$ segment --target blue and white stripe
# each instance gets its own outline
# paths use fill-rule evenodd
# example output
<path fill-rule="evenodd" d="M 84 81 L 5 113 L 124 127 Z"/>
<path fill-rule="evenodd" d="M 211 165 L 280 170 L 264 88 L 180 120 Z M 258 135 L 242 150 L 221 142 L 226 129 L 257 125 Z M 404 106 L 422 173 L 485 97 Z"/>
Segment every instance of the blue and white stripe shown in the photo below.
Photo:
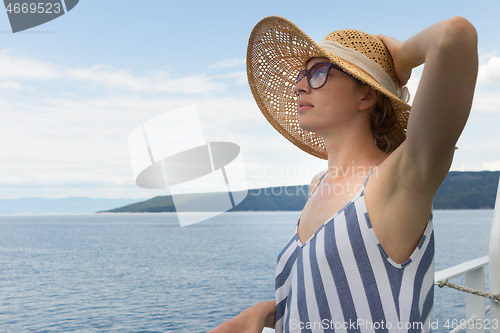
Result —
<path fill-rule="evenodd" d="M 384 251 L 373 230 L 367 211 L 363 188 L 346 206 L 320 227 L 312 237 L 302 244 L 299 240 L 296 232 L 279 255 L 276 272 L 276 332 L 428 332 L 432 316 L 434 263 L 434 242 L 432 220 L 428 224 L 420 242 L 408 260 L 401 264 L 395 263 Z"/>

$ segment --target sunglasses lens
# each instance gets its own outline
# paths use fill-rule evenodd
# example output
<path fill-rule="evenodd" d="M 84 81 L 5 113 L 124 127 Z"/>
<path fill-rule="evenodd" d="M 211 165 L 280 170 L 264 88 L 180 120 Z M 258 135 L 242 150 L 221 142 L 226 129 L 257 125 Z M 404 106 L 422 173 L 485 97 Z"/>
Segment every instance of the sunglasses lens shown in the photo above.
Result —
<path fill-rule="evenodd" d="M 308 78 L 309 82 L 309 85 L 314 89 L 322 87 L 326 82 L 327 76 L 328 78 L 328 74 L 330 67 L 326 64 L 320 63 L 311 67 Z"/>

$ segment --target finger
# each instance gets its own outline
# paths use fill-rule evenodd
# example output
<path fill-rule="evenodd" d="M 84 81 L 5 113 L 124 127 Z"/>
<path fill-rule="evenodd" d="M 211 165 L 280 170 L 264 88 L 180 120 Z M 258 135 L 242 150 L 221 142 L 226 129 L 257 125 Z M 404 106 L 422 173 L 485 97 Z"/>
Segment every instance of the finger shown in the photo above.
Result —
<path fill-rule="evenodd" d="M 394 44 L 395 41 L 390 37 L 385 35 L 380 34 L 378 35 L 374 35 L 380 40 L 381 40 L 384 45 L 388 48 L 389 48 L 389 46 Z"/>
<path fill-rule="evenodd" d="M 386 35 L 380 34 L 376 34 L 378 35 L 373 35 L 377 38 L 383 41 L 384 42 L 386 40 L 390 39 L 391 37 Z"/>

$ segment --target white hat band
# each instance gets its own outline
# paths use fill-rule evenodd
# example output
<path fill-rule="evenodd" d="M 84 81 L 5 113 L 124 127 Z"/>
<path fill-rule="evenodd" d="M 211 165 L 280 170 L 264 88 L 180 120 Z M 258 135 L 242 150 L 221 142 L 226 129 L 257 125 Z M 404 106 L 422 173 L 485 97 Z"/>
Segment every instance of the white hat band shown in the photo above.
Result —
<path fill-rule="evenodd" d="M 334 41 L 325 40 L 317 44 L 323 49 L 361 68 L 376 80 L 380 84 L 399 98 L 406 102 L 409 100 L 409 93 L 406 86 L 398 89 L 395 83 L 382 67 L 374 61 L 363 54 L 350 48 L 346 47 L 339 43 Z"/>

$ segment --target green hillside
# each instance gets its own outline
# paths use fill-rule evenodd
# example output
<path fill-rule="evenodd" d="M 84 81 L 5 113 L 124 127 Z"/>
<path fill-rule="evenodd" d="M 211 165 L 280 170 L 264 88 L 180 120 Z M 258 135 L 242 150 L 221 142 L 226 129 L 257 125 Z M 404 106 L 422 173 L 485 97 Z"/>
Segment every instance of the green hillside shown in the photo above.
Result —
<path fill-rule="evenodd" d="M 500 171 L 488 172 L 490 171 L 484 171 L 480 172 L 450 172 L 443 183 L 438 190 L 434 199 L 434 209 L 491 209 L 494 207 Z"/>
<path fill-rule="evenodd" d="M 449 173 L 434 197 L 434 209 L 492 209 L 494 206 L 500 171 L 460 172 L 454 172 Z M 302 209 L 307 199 L 309 186 L 305 185 L 286 186 L 249 190 L 246 198 L 230 211 L 294 211 Z M 128 205 L 107 211 L 112 213 L 127 212 L 175 212 L 175 207 L 171 196 L 158 196 L 148 200 Z M 220 194 L 213 193 L 211 194 L 191 194 L 181 195 L 175 199 L 187 203 L 195 211 L 207 211 L 218 210 L 209 204 Z"/>

